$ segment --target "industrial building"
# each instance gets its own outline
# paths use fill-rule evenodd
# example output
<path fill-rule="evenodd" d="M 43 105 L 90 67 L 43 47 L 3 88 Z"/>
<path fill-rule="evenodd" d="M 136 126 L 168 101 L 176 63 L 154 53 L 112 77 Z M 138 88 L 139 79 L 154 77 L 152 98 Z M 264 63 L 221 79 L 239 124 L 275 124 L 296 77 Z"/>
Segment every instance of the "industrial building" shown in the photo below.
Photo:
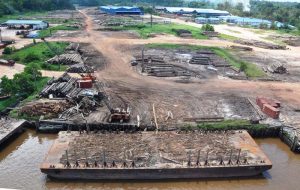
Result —
<path fill-rule="evenodd" d="M 188 14 L 195 14 L 201 17 L 210 18 L 208 17 L 213 17 L 226 16 L 230 15 L 230 13 L 226 11 L 211 9 L 201 9 L 195 8 L 177 7 L 167 7 L 161 8 L 163 7 L 157 7 L 156 10 L 161 11 L 163 10 L 164 12 L 169 13 L 177 14 L 181 15 Z"/>
<path fill-rule="evenodd" d="M 12 28 L 28 28 L 28 27 L 32 29 L 39 30 L 45 29 L 49 27 L 49 23 L 45 22 L 46 21 L 36 20 L 9 20 L 2 24 L 9 26 L 7 27 Z"/>
<path fill-rule="evenodd" d="M 121 7 L 117 6 L 101 6 L 100 9 L 100 11 L 108 14 L 115 15 L 142 15 L 143 13 L 140 8 L 136 7 L 120 6 Z"/>
<path fill-rule="evenodd" d="M 221 20 L 220 18 L 215 18 L 211 17 L 213 18 L 198 17 L 195 19 L 195 21 L 196 23 L 201 24 L 220 24 Z"/>
<path fill-rule="evenodd" d="M 246 17 L 230 16 L 224 16 L 219 18 L 229 23 L 231 23 L 243 26 L 247 26 L 258 27 L 262 25 L 267 25 L 265 26 L 270 27 L 272 23 L 271 21 L 262 19 L 252 18 Z"/>

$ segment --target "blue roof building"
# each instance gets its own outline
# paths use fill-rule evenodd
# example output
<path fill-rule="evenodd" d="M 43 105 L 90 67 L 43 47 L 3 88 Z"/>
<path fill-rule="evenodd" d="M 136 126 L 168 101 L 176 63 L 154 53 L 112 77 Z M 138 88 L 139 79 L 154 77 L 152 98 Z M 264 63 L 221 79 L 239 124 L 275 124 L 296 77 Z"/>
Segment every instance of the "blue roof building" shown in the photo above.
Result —
<path fill-rule="evenodd" d="M 100 9 L 102 12 L 108 13 L 106 14 L 119 15 L 142 15 L 143 13 L 140 8 L 136 7 L 122 6 L 101 6 Z"/>

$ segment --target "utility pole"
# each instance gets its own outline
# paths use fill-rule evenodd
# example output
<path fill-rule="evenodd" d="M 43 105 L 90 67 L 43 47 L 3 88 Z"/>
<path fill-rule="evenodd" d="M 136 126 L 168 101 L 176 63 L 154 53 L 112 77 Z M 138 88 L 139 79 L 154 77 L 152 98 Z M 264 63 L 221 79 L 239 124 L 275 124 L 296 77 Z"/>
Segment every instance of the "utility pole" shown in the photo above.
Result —
<path fill-rule="evenodd" d="M 1 43 L 3 41 L 2 36 L 2 30 L 0 28 L 0 37 Z"/>

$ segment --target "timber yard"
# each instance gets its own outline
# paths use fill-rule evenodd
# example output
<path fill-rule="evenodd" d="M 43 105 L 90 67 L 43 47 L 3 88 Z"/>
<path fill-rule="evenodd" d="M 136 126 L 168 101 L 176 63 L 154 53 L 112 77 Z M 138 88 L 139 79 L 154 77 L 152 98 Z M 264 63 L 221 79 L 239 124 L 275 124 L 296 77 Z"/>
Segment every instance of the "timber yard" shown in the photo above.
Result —
<path fill-rule="evenodd" d="M 0 188 L 35 189 L 154 189 L 202 189 L 297 189 L 298 172 L 300 163 L 300 142 L 298 138 L 300 126 L 300 74 L 300 37 L 287 34 L 279 34 L 271 30 L 254 28 L 258 21 L 267 26 L 270 21 L 249 19 L 247 24 L 253 27 L 244 27 L 246 21 L 240 24 L 238 18 L 232 23 L 233 16 L 227 11 L 169 7 L 156 7 L 157 15 L 144 14 L 138 7 L 79 7 L 74 10 L 51 11 L 41 15 L 25 16 L 21 19 L 5 21 L 1 26 L 1 51 L 0 66 L 2 83 L 16 78 L 21 72 L 34 73 L 34 85 L 41 83 L 40 87 L 35 86 L 28 97 L 19 97 L 0 89 L 0 101 L 10 103 L 0 111 Z M 28 67 L 39 63 L 40 78 Z M 206 23 L 213 24 L 214 31 L 202 31 Z M 196 11 L 202 17 L 194 19 L 189 13 Z M 209 19 L 210 14 L 219 19 Z M 283 184 L 288 183 L 290 188 Z"/>

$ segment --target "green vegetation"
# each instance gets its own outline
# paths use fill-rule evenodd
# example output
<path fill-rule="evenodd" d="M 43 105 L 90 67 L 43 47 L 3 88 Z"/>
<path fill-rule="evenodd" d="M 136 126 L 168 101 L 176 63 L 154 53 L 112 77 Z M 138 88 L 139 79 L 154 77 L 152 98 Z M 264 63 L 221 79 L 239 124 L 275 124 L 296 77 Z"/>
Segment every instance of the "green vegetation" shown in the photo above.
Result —
<path fill-rule="evenodd" d="M 214 32 L 215 30 L 213 25 L 208 24 L 204 24 L 201 29 L 204 31 L 209 31 Z"/>
<path fill-rule="evenodd" d="M 245 74 L 249 77 L 252 78 L 261 77 L 265 76 L 265 74 L 259 67 L 254 64 L 247 62 L 239 60 L 230 53 L 229 50 L 223 48 L 215 47 L 210 47 L 194 45 L 189 45 L 171 44 L 148 44 L 147 47 L 150 48 L 172 49 L 188 49 L 196 51 L 199 50 L 203 50 L 203 49 L 212 51 L 219 56 L 223 58 L 232 66 L 238 69 L 244 69 Z"/>
<path fill-rule="evenodd" d="M 218 36 L 222 39 L 232 41 L 240 39 L 237 37 L 225 34 L 221 34 Z"/>
<path fill-rule="evenodd" d="M 1 90 L 1 95 L 11 95 L 11 97 L 5 100 L 0 100 L 0 111 L 2 111 L 9 106 L 21 100 L 24 102 L 32 101 L 41 90 L 47 82 L 49 79 L 42 76 L 38 69 L 39 68 L 37 64 L 32 64 L 25 67 L 24 72 L 14 75 L 13 79 L 9 79 L 5 76 L 1 78 L 0 88 Z"/>
<path fill-rule="evenodd" d="M 8 0 L 10 1 L 4 0 L 0 0 L 0 18 L 4 15 L 9 15 L 18 13 L 23 12 L 35 10 L 36 11 L 45 11 L 49 10 L 66 9 L 72 9 L 74 8 L 70 0 L 54 0 L 56 1 L 48 0 Z"/>
<path fill-rule="evenodd" d="M 255 129 L 257 130 L 262 129 L 268 127 L 268 125 L 260 124 L 251 124 L 250 121 L 246 120 L 224 120 L 226 121 L 218 122 L 212 122 L 204 123 L 197 125 L 198 128 L 204 130 L 230 130 Z"/>
<path fill-rule="evenodd" d="M 56 32 L 60 30 L 78 30 L 78 28 L 74 27 L 72 27 L 64 25 L 60 25 L 52 27 L 51 27 L 47 29 L 39 31 L 39 37 L 42 38 L 49 37 Z"/>
<path fill-rule="evenodd" d="M 192 37 L 196 39 L 207 39 L 207 37 L 203 35 L 202 36 L 202 32 L 199 28 L 191 26 L 178 24 L 153 24 L 153 26 L 146 24 L 139 24 L 141 25 L 127 26 L 119 26 L 113 27 L 110 29 L 117 30 L 132 30 L 138 32 L 142 38 L 148 38 L 150 34 L 164 33 L 168 34 L 177 35 L 176 30 L 180 30 L 180 29 L 189 31 L 192 33 Z"/>
<path fill-rule="evenodd" d="M 65 70 L 67 66 L 61 66 L 60 70 L 58 65 L 51 65 L 44 62 L 55 56 L 55 53 L 50 50 L 46 44 L 41 42 L 42 43 L 38 43 L 30 45 L 14 52 L 8 55 L 3 55 L 2 58 L 15 60 L 16 61 L 20 63 L 25 65 L 36 64 L 38 65 L 39 69 L 50 70 L 56 70 L 54 71 L 61 70 Z M 64 42 L 49 42 L 50 46 L 55 49 L 60 53 L 63 53 L 64 49 L 67 47 L 68 43 Z"/>

